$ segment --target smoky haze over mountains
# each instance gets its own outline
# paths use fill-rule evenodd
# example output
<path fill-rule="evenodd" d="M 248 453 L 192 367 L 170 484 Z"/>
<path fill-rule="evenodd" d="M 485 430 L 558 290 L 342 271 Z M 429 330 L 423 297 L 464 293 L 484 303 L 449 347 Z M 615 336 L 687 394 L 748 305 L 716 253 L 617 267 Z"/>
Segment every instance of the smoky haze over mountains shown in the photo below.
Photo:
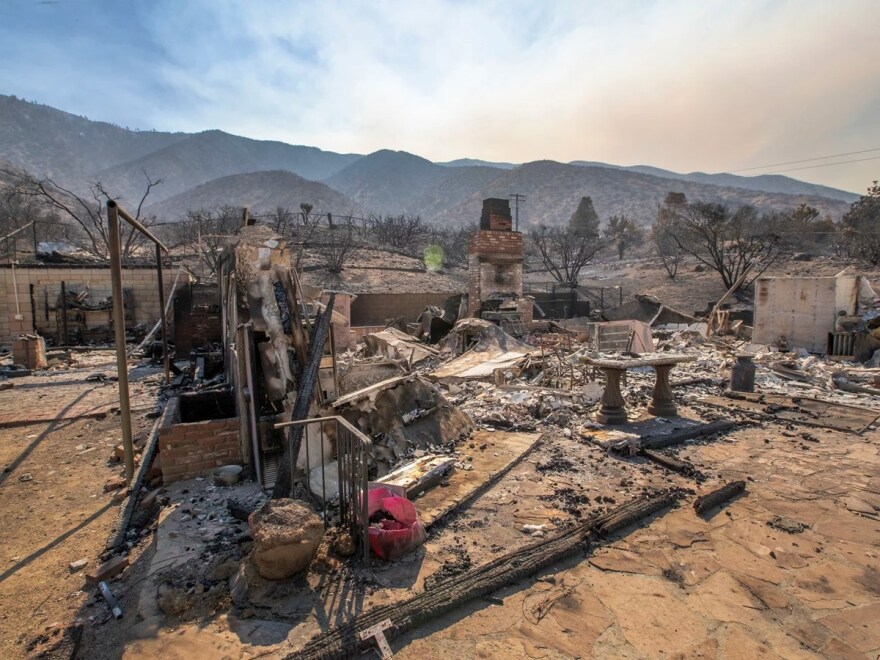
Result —
<path fill-rule="evenodd" d="M 195 134 L 134 131 L 7 96 L 0 96 L 0 158 L 38 178 L 50 177 L 71 189 L 82 190 L 89 181 L 100 181 L 125 204 L 137 203 L 145 187 L 144 171 L 164 183 L 152 190 L 146 212 L 156 214 L 161 221 L 175 221 L 189 209 L 227 204 L 251 207 L 252 212 L 270 211 L 279 205 L 296 209 L 302 202 L 313 204 L 316 210 L 337 214 L 398 213 L 419 214 L 427 221 L 456 226 L 479 218 L 481 199 L 521 192 L 529 197 L 521 212 L 522 224 L 566 222 L 582 196 L 591 196 L 601 219 L 623 213 L 645 226 L 655 220 L 657 207 L 669 190 L 684 192 L 690 200 L 718 201 L 732 205 L 752 204 L 763 210 L 788 209 L 805 202 L 838 219 L 856 194 L 780 176 L 741 177 L 729 174 L 681 174 L 647 166 L 624 167 L 602 163 L 538 161 L 518 165 L 467 159 L 438 164 L 407 152 L 383 150 L 367 155 L 341 154 L 312 147 L 245 138 L 214 130 Z"/>

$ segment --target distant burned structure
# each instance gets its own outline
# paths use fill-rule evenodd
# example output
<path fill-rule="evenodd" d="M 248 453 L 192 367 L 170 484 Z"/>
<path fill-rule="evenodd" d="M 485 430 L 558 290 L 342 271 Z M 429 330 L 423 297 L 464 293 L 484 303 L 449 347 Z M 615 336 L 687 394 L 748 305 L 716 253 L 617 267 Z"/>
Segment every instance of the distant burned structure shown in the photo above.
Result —
<path fill-rule="evenodd" d="M 479 230 L 471 235 L 468 246 L 469 291 L 468 302 L 468 315 L 500 323 L 531 322 L 533 300 L 523 296 L 523 233 L 512 230 L 512 218 L 508 199 L 489 198 L 484 200 Z"/>

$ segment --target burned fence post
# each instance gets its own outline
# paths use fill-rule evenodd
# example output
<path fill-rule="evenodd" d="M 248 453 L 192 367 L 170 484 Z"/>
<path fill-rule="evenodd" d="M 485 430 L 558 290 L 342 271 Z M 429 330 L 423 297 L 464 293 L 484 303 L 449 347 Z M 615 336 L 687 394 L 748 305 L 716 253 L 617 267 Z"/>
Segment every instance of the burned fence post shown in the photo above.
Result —
<path fill-rule="evenodd" d="M 115 202 L 111 200 L 107 202 L 108 212 L 108 239 L 111 267 L 111 278 L 113 305 L 113 321 L 117 363 L 117 371 L 120 403 L 119 401 L 124 453 L 125 474 L 126 482 L 130 484 L 134 473 L 134 457 L 132 435 L 129 387 L 128 379 L 124 319 L 123 289 L 121 272 L 120 237 L 118 208 Z M 66 309 L 66 294 L 62 282 L 62 298 Z M 66 313 L 63 317 L 66 336 Z"/>
<path fill-rule="evenodd" d="M 160 310 L 164 371 L 166 384 L 170 383 L 170 360 L 169 356 L 167 332 L 168 328 L 167 323 L 165 299 L 163 280 L 161 247 L 157 244 L 155 248 L 157 271 L 158 289 Z"/>
<path fill-rule="evenodd" d="M 121 241 L 119 223 L 120 217 L 155 244 L 158 250 L 168 250 L 163 244 L 137 220 L 130 215 L 113 200 L 107 200 L 108 220 L 108 245 L 110 254 L 114 335 L 116 350 L 121 423 L 123 441 L 126 483 L 130 485 L 134 474 L 134 456 L 132 436 L 130 400 L 127 365 L 124 318 L 124 297 L 121 268 Z M 66 307 L 65 292 L 62 298 Z"/>

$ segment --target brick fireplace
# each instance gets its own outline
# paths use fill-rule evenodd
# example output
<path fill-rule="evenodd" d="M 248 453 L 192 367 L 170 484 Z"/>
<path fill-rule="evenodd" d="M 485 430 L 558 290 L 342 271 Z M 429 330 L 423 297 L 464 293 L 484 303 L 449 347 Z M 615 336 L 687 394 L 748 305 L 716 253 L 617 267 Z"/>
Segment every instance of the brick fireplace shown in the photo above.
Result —
<path fill-rule="evenodd" d="M 468 272 L 469 282 L 468 315 L 473 317 L 492 316 L 503 313 L 513 320 L 532 321 L 532 299 L 522 297 L 523 281 L 523 233 L 512 230 L 512 218 L 508 199 L 490 198 L 484 200 L 479 230 L 470 236 L 468 247 Z"/>

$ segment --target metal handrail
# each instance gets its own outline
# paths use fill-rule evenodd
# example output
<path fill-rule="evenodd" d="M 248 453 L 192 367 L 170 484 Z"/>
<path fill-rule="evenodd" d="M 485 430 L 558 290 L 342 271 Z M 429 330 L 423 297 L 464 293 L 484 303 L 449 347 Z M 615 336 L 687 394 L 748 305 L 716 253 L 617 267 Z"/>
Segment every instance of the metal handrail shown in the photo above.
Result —
<path fill-rule="evenodd" d="M 301 420 L 275 423 L 273 428 L 278 429 L 332 422 L 336 425 L 336 455 L 338 474 L 340 521 L 342 525 L 348 526 L 349 531 L 360 547 L 364 563 L 369 564 L 369 544 L 368 540 L 369 526 L 368 501 L 369 478 L 368 474 L 372 445 L 372 440 L 340 416 L 324 416 Z M 324 439 L 324 428 L 320 426 L 322 454 L 321 462 L 322 474 L 322 503 L 325 525 L 327 521 L 324 463 L 323 455 Z M 309 455 L 309 443 L 306 439 L 306 481 L 310 491 L 309 476 L 311 462 Z M 291 469 L 295 466 L 298 456 L 291 456 Z M 346 435 L 353 437 L 356 442 L 351 442 Z"/>

